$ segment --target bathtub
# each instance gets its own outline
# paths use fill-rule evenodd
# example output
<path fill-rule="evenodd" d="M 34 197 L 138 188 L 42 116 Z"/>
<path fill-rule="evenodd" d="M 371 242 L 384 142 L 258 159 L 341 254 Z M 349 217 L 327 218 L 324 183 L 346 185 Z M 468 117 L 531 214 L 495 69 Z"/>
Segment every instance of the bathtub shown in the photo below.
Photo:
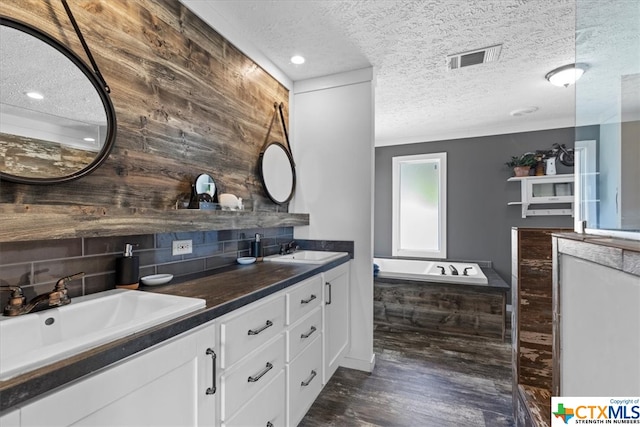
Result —
<path fill-rule="evenodd" d="M 421 260 L 404 259 L 396 258 L 374 258 L 374 263 L 379 266 L 378 277 L 383 278 L 412 280 L 432 282 L 486 285 L 488 281 L 478 264 L 472 263 L 443 261 Z M 453 274 L 452 266 L 458 273 L 458 275 Z M 466 275 L 463 274 L 466 269 Z"/>

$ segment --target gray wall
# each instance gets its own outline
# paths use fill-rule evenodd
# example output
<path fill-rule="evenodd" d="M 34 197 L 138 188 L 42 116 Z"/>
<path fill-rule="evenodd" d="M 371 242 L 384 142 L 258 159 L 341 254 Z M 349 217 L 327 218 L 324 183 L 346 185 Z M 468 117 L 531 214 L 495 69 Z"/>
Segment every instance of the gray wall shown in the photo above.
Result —
<path fill-rule="evenodd" d="M 504 164 L 511 156 L 530 151 L 550 149 L 553 143 L 563 143 L 568 147 L 573 147 L 575 139 L 598 139 L 598 127 L 580 128 L 568 128 L 413 144 L 376 148 L 375 162 L 374 251 L 375 256 L 390 256 L 392 248 L 392 157 L 428 153 L 447 152 L 448 182 L 448 259 L 492 261 L 495 270 L 509 284 L 511 273 L 511 252 L 510 227 L 573 227 L 573 218 L 569 216 L 542 216 L 521 218 L 520 206 L 507 206 L 507 202 L 520 200 L 520 184 L 506 181 L 513 173 Z M 558 173 L 573 173 L 573 168 L 568 168 L 557 162 Z"/>

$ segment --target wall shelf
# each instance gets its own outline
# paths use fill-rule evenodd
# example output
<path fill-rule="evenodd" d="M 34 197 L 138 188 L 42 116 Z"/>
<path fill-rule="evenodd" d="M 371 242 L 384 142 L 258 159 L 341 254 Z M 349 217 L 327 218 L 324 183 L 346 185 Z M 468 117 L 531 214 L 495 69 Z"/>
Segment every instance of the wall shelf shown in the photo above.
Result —
<path fill-rule="evenodd" d="M 3 225 L 0 231 L 0 242 L 28 241 L 85 237 L 104 237 L 176 232 L 224 230 L 297 226 L 309 225 L 309 214 L 266 211 L 223 211 L 182 209 L 178 210 L 162 210 L 143 208 L 126 208 L 91 206 L 7 204 L 0 204 L 0 215 Z"/>
<path fill-rule="evenodd" d="M 521 201 L 508 202 L 508 206 L 517 205 L 521 206 L 522 218 L 529 216 L 573 215 L 574 191 L 574 174 L 561 174 L 559 175 L 531 176 L 519 177 L 512 177 L 507 180 L 512 181 L 520 182 L 521 186 Z M 530 205 L 547 205 L 550 204 L 568 204 L 571 208 L 553 208 L 539 207 L 535 209 L 530 209 Z"/>

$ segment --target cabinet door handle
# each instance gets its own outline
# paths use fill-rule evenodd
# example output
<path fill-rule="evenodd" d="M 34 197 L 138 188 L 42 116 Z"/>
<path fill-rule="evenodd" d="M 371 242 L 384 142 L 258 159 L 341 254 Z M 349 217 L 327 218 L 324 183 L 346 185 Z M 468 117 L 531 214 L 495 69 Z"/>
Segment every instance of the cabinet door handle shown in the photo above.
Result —
<path fill-rule="evenodd" d="M 332 300 L 331 290 L 332 286 L 330 282 L 326 282 L 325 285 L 328 286 L 328 296 L 327 300 L 325 304 L 327 305 L 331 304 Z"/>
<path fill-rule="evenodd" d="M 308 386 L 315 377 L 317 374 L 318 373 L 314 370 L 312 370 L 310 375 L 306 380 L 301 382 L 301 386 Z"/>
<path fill-rule="evenodd" d="M 248 330 L 248 335 L 257 335 L 268 328 L 274 325 L 273 324 L 270 320 L 267 320 L 264 326 L 261 327 L 257 329 L 253 329 Z"/>
<path fill-rule="evenodd" d="M 206 355 L 210 355 L 212 358 L 212 368 L 213 366 L 212 375 L 212 387 L 207 388 L 206 393 L 208 395 L 210 395 L 215 394 L 216 390 L 216 359 L 217 357 L 215 352 L 211 348 L 207 348 L 206 353 Z"/>
<path fill-rule="evenodd" d="M 311 294 L 309 298 L 305 300 L 306 299 L 302 299 L 301 302 L 301 304 L 307 304 L 311 302 L 312 301 L 317 298 L 316 295 L 312 294 Z"/>
<path fill-rule="evenodd" d="M 315 326 L 311 326 L 310 331 L 305 334 L 301 334 L 301 339 L 305 339 L 308 338 L 317 330 Z"/>
<path fill-rule="evenodd" d="M 265 374 L 273 368 L 273 366 L 271 363 L 267 362 L 265 368 L 259 373 L 254 376 L 249 376 L 248 378 L 248 382 L 256 382 L 260 380 Z"/>

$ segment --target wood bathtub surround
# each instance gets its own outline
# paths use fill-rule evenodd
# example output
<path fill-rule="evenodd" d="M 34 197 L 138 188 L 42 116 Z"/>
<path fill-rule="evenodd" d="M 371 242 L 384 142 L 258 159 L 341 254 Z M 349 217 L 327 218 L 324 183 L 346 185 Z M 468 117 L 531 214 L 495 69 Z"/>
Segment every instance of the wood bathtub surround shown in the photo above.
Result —
<path fill-rule="evenodd" d="M 506 324 L 505 320 L 507 284 L 502 281 L 491 268 L 482 268 L 489 279 L 489 285 L 474 285 L 428 282 L 378 277 L 374 279 L 374 319 L 378 329 L 403 330 L 416 331 L 424 333 L 441 333 L 449 335 L 477 336 L 504 341 Z"/>
<path fill-rule="evenodd" d="M 176 215 L 189 215 L 170 211 L 179 197 L 189 193 L 191 184 L 199 173 L 208 173 L 217 182 L 220 193 L 227 192 L 252 201 L 259 211 L 283 211 L 268 199 L 257 174 L 257 162 L 272 116 L 274 102 L 283 103 L 288 111 L 288 90 L 176 0 L 147 0 L 129 1 L 87 0 L 70 2 L 70 6 L 93 55 L 110 88 L 117 119 L 117 137 L 113 150 L 104 164 L 87 176 L 68 183 L 45 186 L 35 186 L 4 182 L 0 183 L 0 203 L 24 205 L 32 209 L 39 205 L 68 206 L 70 211 L 67 221 L 76 221 L 78 211 L 107 209 L 107 216 L 115 209 L 132 209 L 137 214 L 155 210 L 144 233 L 166 231 L 166 226 L 151 230 L 151 224 L 177 223 Z M 54 37 L 84 58 L 85 54 L 59 0 L 3 0 L 0 4 L 0 14 L 31 24 Z M 94 235 L 107 229 L 128 228 L 128 217 L 114 214 L 110 222 L 95 222 Z M 272 137 L 284 141 L 281 130 L 274 126 Z M 220 215 L 212 219 L 206 214 L 198 223 L 221 220 Z M 50 224 L 63 217 L 43 218 Z M 53 229 L 52 234 L 37 238 L 57 238 Z M 91 225 L 84 220 L 83 225 L 91 232 Z M 7 207 L 2 207 L 2 216 L 9 213 Z M 236 220 L 243 215 L 231 216 Z"/>

